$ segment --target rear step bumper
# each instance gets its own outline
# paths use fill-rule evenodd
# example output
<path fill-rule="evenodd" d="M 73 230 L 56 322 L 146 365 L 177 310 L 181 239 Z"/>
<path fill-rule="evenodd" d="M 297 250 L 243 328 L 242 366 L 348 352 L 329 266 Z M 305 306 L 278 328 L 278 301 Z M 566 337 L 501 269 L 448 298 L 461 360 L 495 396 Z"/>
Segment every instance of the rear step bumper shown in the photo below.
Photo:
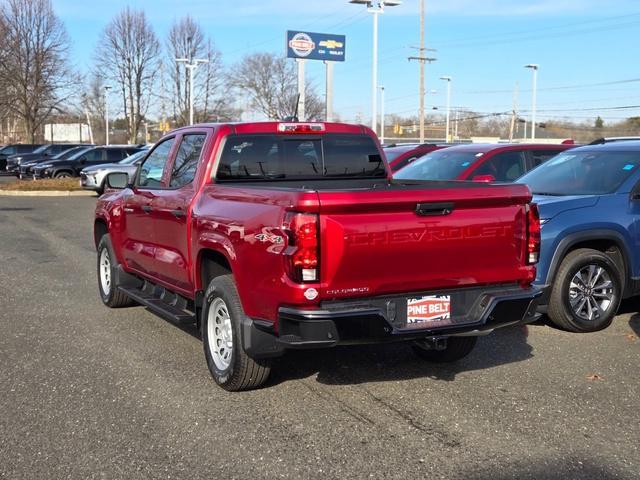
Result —
<path fill-rule="evenodd" d="M 269 351 L 271 356 L 286 349 L 303 349 L 327 347 L 338 345 L 393 342 L 434 337 L 485 335 L 496 329 L 514 325 L 531 323 L 541 316 L 536 312 L 537 298 L 542 294 L 541 290 L 533 288 L 524 289 L 516 286 L 505 288 L 455 290 L 443 293 L 451 296 L 452 302 L 458 301 L 458 314 L 453 310 L 450 324 L 436 328 L 408 329 L 406 323 L 407 296 L 381 297 L 343 302 L 328 302 L 321 305 L 322 309 L 303 309 L 284 307 L 279 308 L 278 335 L 266 323 L 248 320 L 244 330 L 246 340 L 253 344 L 247 353 L 259 356 Z M 260 334 L 260 340 L 250 341 L 252 332 Z M 417 297 L 428 294 L 412 294 L 411 298 Z"/>

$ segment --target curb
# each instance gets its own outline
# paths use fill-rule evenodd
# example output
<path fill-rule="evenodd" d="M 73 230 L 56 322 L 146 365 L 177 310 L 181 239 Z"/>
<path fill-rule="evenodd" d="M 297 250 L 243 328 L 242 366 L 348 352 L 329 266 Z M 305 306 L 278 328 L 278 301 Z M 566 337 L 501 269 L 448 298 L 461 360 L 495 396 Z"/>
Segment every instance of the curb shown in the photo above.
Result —
<path fill-rule="evenodd" d="M 89 196 L 97 197 L 97 193 L 90 191 L 31 191 L 9 190 L 0 190 L 0 196 L 16 196 L 39 197 L 91 197 Z"/>

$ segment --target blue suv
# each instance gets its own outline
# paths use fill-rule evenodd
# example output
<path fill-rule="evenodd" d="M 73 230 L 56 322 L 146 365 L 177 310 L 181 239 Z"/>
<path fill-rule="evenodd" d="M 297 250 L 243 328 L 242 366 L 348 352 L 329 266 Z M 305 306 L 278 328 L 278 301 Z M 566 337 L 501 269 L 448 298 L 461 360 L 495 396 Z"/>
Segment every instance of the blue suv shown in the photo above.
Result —
<path fill-rule="evenodd" d="M 558 155 L 518 180 L 531 188 L 540 213 L 541 223 L 541 251 L 535 284 L 545 289 L 539 308 L 559 327 L 576 332 L 590 332 L 604 329 L 612 322 L 622 298 L 640 294 L 640 141 L 626 141 L 579 147 Z"/>

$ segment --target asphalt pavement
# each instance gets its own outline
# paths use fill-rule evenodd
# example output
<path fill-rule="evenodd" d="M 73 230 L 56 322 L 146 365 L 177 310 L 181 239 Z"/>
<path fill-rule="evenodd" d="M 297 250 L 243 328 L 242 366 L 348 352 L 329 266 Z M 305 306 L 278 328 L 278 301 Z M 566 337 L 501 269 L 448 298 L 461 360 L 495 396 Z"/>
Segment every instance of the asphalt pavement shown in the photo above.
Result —
<path fill-rule="evenodd" d="M 139 307 L 111 311 L 101 304 L 97 289 L 92 238 L 93 198 L 0 197 L 0 477 L 11 479 L 283 478 L 576 479 L 640 479 L 639 367 L 640 363 L 640 301 L 627 301 L 611 328 L 595 334 L 575 335 L 542 325 L 506 329 L 480 339 L 476 350 L 459 364 L 443 366 L 424 363 L 404 345 L 353 347 L 288 354 L 277 362 L 269 384 L 261 390 L 231 394 L 217 387 L 208 373 L 197 331 L 178 328 Z"/>

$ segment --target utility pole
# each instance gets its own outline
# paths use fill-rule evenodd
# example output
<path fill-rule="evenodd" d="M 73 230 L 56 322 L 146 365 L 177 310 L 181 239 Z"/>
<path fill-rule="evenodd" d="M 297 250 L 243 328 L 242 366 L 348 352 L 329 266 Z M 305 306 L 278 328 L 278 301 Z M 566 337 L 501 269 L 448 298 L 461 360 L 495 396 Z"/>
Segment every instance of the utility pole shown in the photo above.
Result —
<path fill-rule="evenodd" d="M 428 51 L 435 52 L 435 50 L 425 48 L 425 0 L 421 0 L 420 7 L 420 37 L 419 56 L 409 56 L 408 61 L 415 60 L 420 63 L 419 94 L 420 99 L 419 106 L 420 139 L 420 143 L 424 143 L 425 135 L 425 62 L 431 63 L 437 60 L 436 58 L 432 58 L 426 57 L 425 53 Z"/>
<path fill-rule="evenodd" d="M 108 97 L 108 92 L 111 88 L 111 86 L 104 86 L 104 99 L 105 121 L 105 145 L 109 145 L 109 118 Z M 93 139 L 92 142 L 93 144 Z"/>
<path fill-rule="evenodd" d="M 518 96 L 519 84 L 520 83 L 516 82 L 513 94 L 512 109 L 512 115 L 510 124 L 509 137 L 509 143 L 513 142 L 514 132 L 517 119 L 517 102 Z"/>
<path fill-rule="evenodd" d="M 160 65 L 161 89 L 161 125 L 160 130 L 165 134 L 164 130 L 166 123 L 166 89 L 164 71 L 164 61 Z"/>
<path fill-rule="evenodd" d="M 193 100 L 194 100 L 193 95 L 194 72 L 198 67 L 198 65 L 207 63 L 210 61 L 207 59 L 194 59 L 192 54 L 191 47 L 191 37 L 188 40 L 188 58 L 177 58 L 174 60 L 178 63 L 184 63 L 189 72 L 189 90 L 188 88 L 189 96 L 189 124 L 193 125 L 194 121 Z"/>

